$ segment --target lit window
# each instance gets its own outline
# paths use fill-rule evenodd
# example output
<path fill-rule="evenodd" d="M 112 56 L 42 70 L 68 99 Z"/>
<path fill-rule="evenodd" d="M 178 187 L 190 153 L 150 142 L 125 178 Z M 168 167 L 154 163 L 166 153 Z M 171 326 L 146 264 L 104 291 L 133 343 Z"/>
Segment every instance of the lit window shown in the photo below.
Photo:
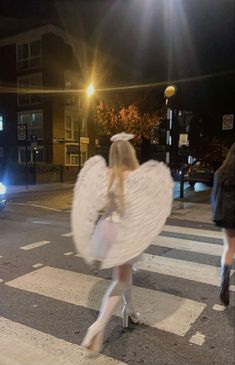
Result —
<path fill-rule="evenodd" d="M 3 131 L 3 117 L 4 116 L 0 115 L 0 131 Z"/>

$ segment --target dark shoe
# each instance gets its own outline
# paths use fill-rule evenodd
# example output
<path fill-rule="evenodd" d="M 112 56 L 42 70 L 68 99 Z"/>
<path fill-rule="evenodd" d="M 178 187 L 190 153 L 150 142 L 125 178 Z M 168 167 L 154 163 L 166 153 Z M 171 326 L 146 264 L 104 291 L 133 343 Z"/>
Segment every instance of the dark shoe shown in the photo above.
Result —
<path fill-rule="evenodd" d="M 219 296 L 222 303 L 226 306 L 230 305 L 229 304 L 229 289 L 230 271 L 230 266 L 228 265 L 223 265 L 221 268 L 221 283 L 220 292 Z"/>

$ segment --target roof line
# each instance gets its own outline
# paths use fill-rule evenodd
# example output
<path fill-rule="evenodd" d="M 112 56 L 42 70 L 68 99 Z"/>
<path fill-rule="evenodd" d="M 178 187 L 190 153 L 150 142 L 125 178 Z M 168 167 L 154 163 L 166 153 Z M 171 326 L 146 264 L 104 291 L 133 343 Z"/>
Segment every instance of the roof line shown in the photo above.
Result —
<path fill-rule="evenodd" d="M 44 34 L 51 33 L 55 34 L 63 38 L 66 43 L 71 43 L 71 38 L 77 39 L 74 36 L 66 34 L 63 30 L 56 26 L 52 24 L 48 24 L 40 27 L 34 28 L 33 28 L 27 31 L 22 32 L 15 35 L 14 35 L 0 39 L 0 46 L 11 45 L 9 44 L 19 43 L 21 40 L 29 38 L 35 38 L 40 37 Z"/>

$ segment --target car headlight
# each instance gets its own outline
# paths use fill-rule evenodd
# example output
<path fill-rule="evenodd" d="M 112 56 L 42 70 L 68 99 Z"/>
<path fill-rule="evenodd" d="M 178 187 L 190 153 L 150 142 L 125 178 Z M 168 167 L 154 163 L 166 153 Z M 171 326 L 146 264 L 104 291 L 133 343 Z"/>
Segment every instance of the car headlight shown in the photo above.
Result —
<path fill-rule="evenodd" d="M 6 193 L 6 189 L 5 184 L 4 186 L 1 182 L 0 184 L 0 194 L 5 194 Z"/>

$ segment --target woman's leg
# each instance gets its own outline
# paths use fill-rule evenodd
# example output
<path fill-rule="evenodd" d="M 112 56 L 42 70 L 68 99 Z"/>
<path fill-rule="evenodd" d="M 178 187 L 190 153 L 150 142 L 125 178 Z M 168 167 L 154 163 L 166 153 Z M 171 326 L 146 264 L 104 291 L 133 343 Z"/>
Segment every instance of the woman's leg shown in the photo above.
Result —
<path fill-rule="evenodd" d="M 127 279 L 127 288 L 123 295 L 124 302 L 125 304 L 122 312 L 123 318 L 123 327 L 126 328 L 128 327 L 129 323 L 129 318 L 132 323 L 137 324 L 139 323 L 139 313 L 136 312 L 134 307 L 133 300 L 132 290 L 133 282 L 133 269 L 132 266 L 129 272 L 129 275 Z"/>
<path fill-rule="evenodd" d="M 99 314 L 97 319 L 89 329 L 83 341 L 82 346 L 86 347 L 94 351 L 100 351 L 103 332 L 111 317 L 115 312 L 119 303 L 122 301 L 122 298 L 128 286 L 128 280 L 132 267 L 129 265 L 123 265 L 118 267 L 113 270 L 113 279 L 104 296 L 102 302 Z"/>
<path fill-rule="evenodd" d="M 229 229 L 224 229 L 224 250 L 221 261 L 221 283 L 220 294 L 220 298 L 224 305 L 229 305 L 229 290 L 230 270 L 231 266 L 233 262 L 233 258 L 235 251 L 235 230 Z"/>
<path fill-rule="evenodd" d="M 235 230 L 229 229 L 224 229 L 224 250 L 221 261 L 222 265 L 227 265 L 231 266 L 233 262 L 233 258 L 235 251 Z"/>

